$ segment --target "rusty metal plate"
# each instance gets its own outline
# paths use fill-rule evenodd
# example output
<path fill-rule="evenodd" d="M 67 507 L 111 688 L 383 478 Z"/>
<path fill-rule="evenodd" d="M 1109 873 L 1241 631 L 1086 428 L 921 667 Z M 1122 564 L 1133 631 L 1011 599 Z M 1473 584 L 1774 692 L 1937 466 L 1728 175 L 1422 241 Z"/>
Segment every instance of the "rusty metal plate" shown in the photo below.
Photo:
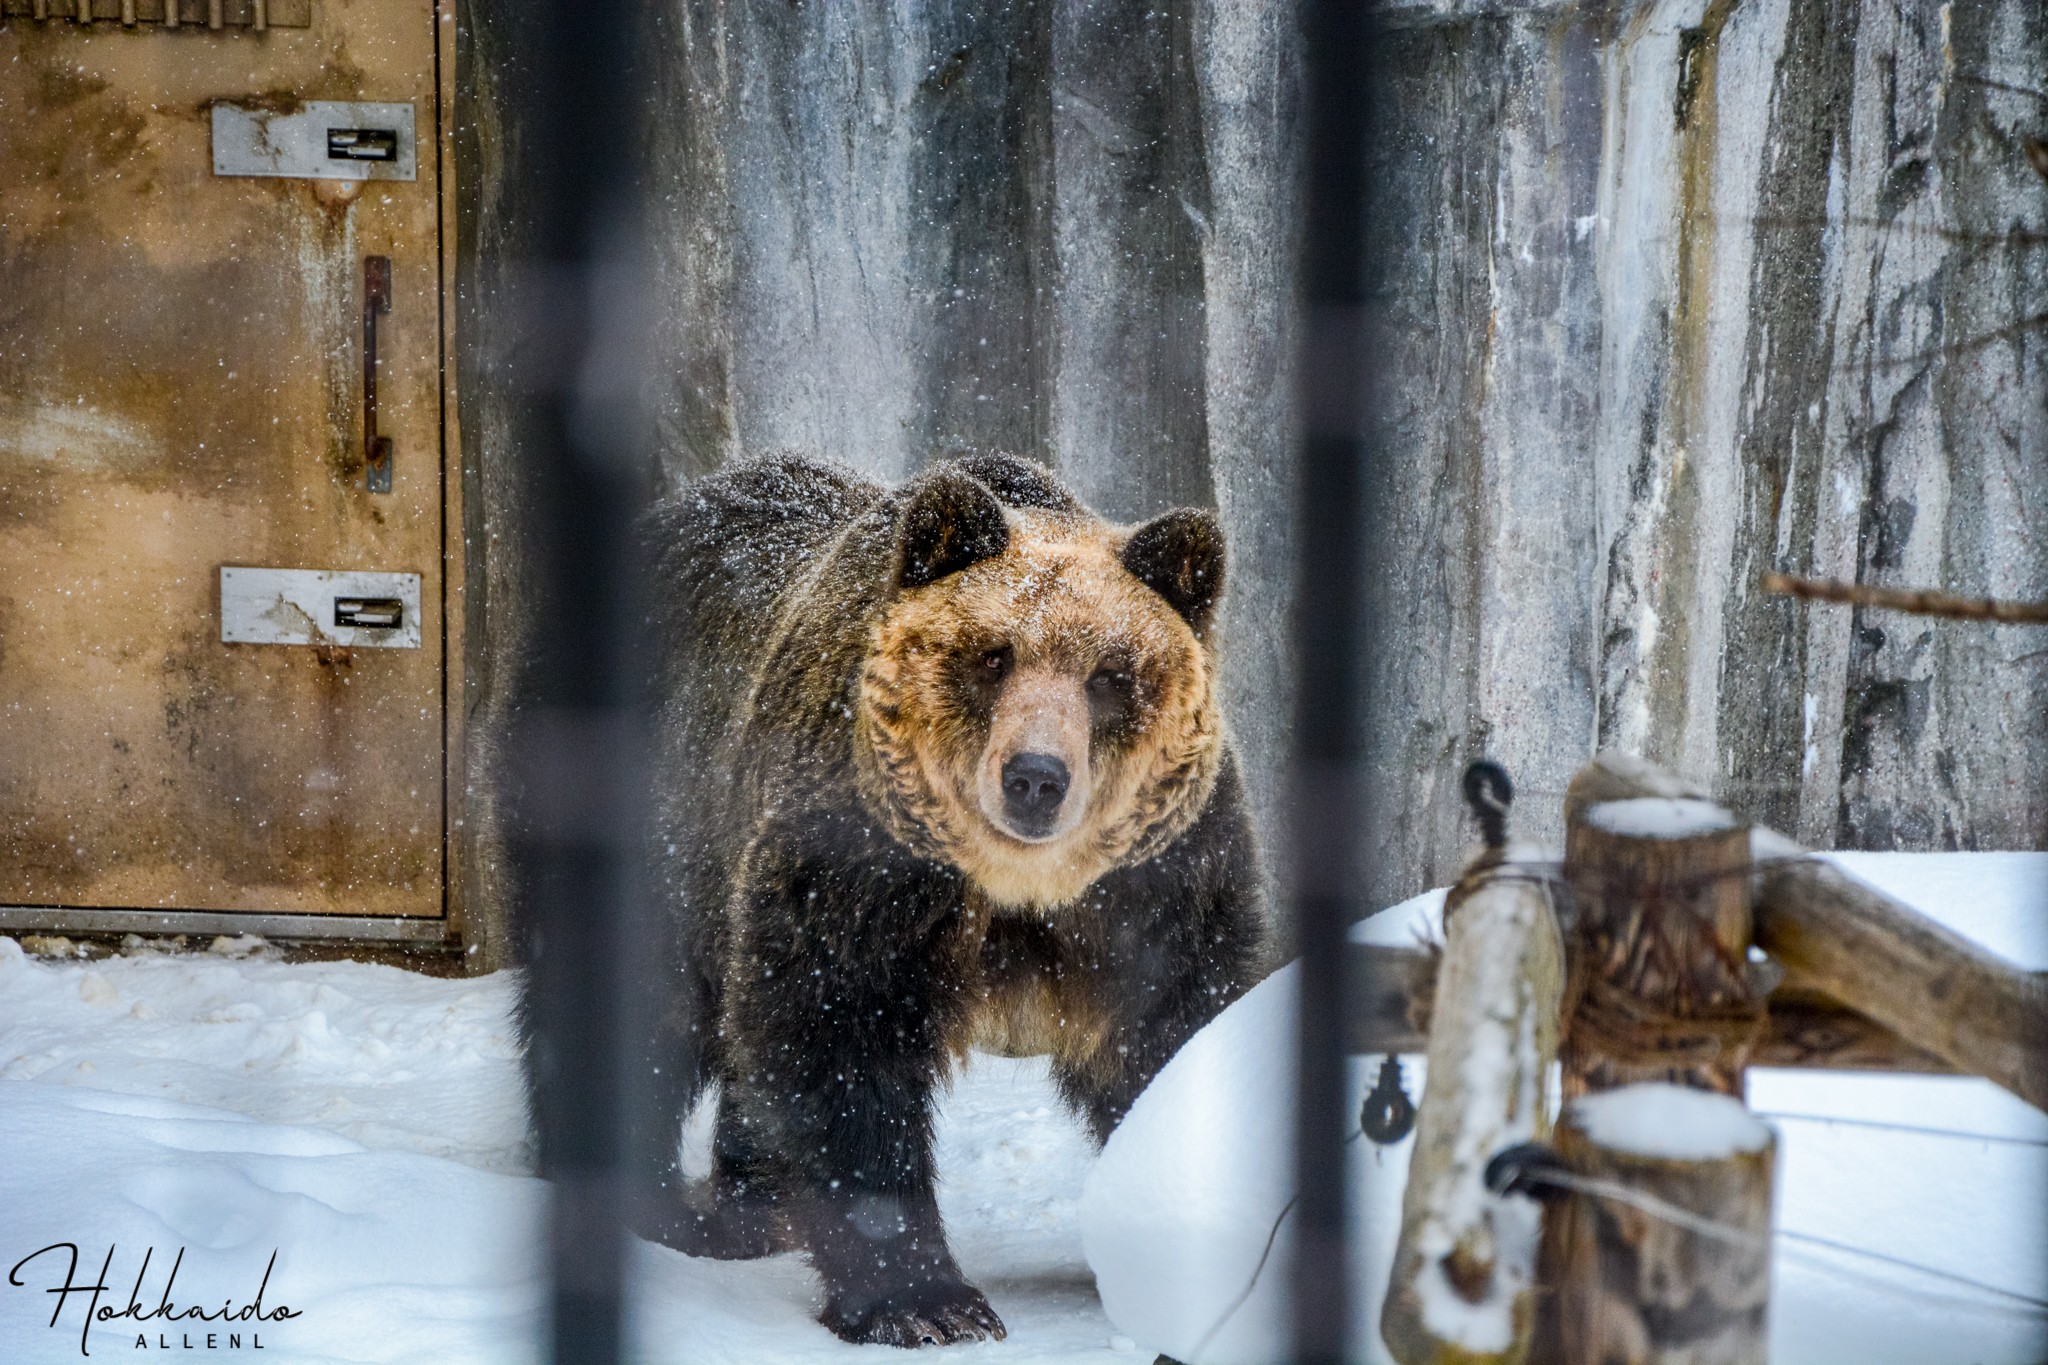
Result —
<path fill-rule="evenodd" d="M 270 644 L 356 648 L 419 648 L 420 576 L 416 574 L 223 566 L 220 572 L 221 640 L 230 644 Z"/>
<path fill-rule="evenodd" d="M 212 108 L 212 162 L 215 175 L 354 180 L 416 180 L 417 168 L 413 106 L 409 103 L 308 101 L 288 110 L 248 108 L 222 102 Z"/>

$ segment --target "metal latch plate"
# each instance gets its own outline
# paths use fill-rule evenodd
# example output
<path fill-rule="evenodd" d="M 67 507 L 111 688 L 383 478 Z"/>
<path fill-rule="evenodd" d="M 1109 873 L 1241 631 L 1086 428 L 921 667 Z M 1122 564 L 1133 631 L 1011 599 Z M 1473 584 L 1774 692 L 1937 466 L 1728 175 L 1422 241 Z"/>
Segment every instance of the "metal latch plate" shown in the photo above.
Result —
<path fill-rule="evenodd" d="M 216 102 L 212 107 L 213 162 L 215 175 L 356 180 L 417 180 L 414 106 L 408 103 L 304 101 L 286 113 Z"/>
<path fill-rule="evenodd" d="M 420 646 L 421 578 L 419 574 L 240 567 L 221 568 L 221 638 L 224 643 L 323 645 L 356 648 L 416 648 Z"/>

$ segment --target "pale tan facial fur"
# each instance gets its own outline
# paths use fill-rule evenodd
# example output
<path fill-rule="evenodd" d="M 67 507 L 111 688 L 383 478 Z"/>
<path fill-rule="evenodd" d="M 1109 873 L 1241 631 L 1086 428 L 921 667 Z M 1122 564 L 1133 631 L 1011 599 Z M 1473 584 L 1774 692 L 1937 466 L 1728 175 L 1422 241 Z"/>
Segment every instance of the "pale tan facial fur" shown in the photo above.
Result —
<path fill-rule="evenodd" d="M 864 793 L 905 843 L 960 868 L 997 909 L 1067 905 L 1109 869 L 1154 856 L 1191 824 L 1209 798 L 1222 748 L 1209 649 L 1163 599 L 1117 561 L 1127 532 L 1082 515 L 1012 510 L 1009 549 L 931 584 L 904 591 L 878 627 L 860 690 L 861 772 Z M 1058 756 L 1071 775 L 1056 823 L 1038 838 L 1021 837 L 1004 813 L 1003 766 L 1019 752 Z M 1126 705 L 1108 707 L 1091 699 L 1091 678 L 1127 675 Z M 1006 652 L 1000 669 L 986 661 Z"/>
<path fill-rule="evenodd" d="M 996 701 L 982 760 L 978 766 L 975 793 L 982 815 L 996 828 L 1027 843 L 1053 842 L 1068 835 L 1084 821 L 1092 788 L 1090 707 L 1086 679 L 1051 662 L 1015 666 Z M 1003 770 L 1014 758 L 1027 754 L 1042 754 L 1064 763 L 1071 777 L 1052 830 L 1036 837 L 1018 828 L 1006 811 Z"/>

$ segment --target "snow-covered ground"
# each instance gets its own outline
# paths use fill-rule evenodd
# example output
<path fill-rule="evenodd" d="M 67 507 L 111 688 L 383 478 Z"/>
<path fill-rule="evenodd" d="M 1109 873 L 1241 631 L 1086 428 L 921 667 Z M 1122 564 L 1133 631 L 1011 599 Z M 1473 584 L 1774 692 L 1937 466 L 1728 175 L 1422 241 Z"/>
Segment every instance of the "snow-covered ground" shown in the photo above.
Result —
<path fill-rule="evenodd" d="M 78 1360 L 85 1299 L 44 1292 L 65 1280 L 67 1252 L 16 1263 L 48 1245 L 78 1246 L 77 1284 L 93 1281 L 111 1250 L 104 1307 L 87 1343 L 94 1357 L 214 1344 L 226 1353 L 230 1331 L 274 1361 L 513 1362 L 531 1359 L 541 1291 L 532 1246 L 546 1190 L 529 1176 L 506 977 L 447 981 L 356 963 L 286 964 L 261 955 L 131 956 L 92 962 L 39 961 L 0 938 L 0 1256 L 19 1284 L 0 1280 L 0 1363 Z M 2035 1300 L 2047 1299 L 2048 1119 L 1980 1081 L 1757 1072 L 1750 1097 L 1757 1110 L 1823 1117 L 1774 1120 L 1782 1137 L 1779 1227 L 1886 1254 Z M 1104 1315 L 1081 1244 L 1081 1195 L 1096 1156 L 1054 1099 L 1041 1064 L 978 1057 L 945 1098 L 939 1127 L 942 1203 L 961 1261 L 1006 1319 L 1008 1341 L 948 1350 L 945 1358 L 1144 1363 L 1160 1343 L 1130 1340 Z M 1806 1241 L 1781 1245 L 1774 1302 L 1776 1362 L 2037 1362 L 2048 1358 L 2044 1315 L 2015 1299 Z M 905 1358 L 889 1348 L 846 1347 L 814 1323 L 815 1280 L 797 1258 L 725 1265 L 643 1247 L 637 1262 L 639 1356 L 699 1363 Z M 2048 967 L 2048 857 L 2012 855 L 1846 856 L 1851 868 L 2028 965 Z M 1370 1151 L 1359 1143 L 1370 1273 L 1379 1273 L 1406 1150 Z M 127 1314 L 145 1250 L 152 1256 L 133 1312 L 154 1308 L 179 1247 L 176 1304 L 250 1306 L 262 1284 L 262 1322 L 138 1322 Z M 1429 913 L 1424 897 L 1375 922 L 1374 936 L 1406 936 Z M 1850 1118 L 1990 1135 L 1982 1141 L 1853 1125 Z M 1258 1105 L 1249 1092 L 1215 1113 Z"/>
<path fill-rule="evenodd" d="M 261 1302 L 299 1315 L 257 1324 L 95 1323 L 88 1344 L 94 1357 L 200 1345 L 206 1327 L 224 1352 L 230 1330 L 273 1361 L 491 1363 L 531 1360 L 541 1292 L 532 1245 L 544 1210 L 545 1186 L 531 1178 L 507 976 L 448 981 L 360 963 L 289 964 L 256 956 L 146 954 L 79 963 L 36 959 L 0 937 L 0 1268 L 54 1243 L 80 1247 L 76 1283 L 90 1283 L 113 1247 L 107 1304 L 124 1310 L 145 1249 L 155 1249 L 138 1304 L 156 1306 L 170 1258 L 184 1247 L 173 1303 L 250 1305 L 273 1248 L 278 1254 Z M 1056 1101 L 1042 1062 L 979 1057 L 946 1095 L 938 1130 L 943 1206 L 959 1259 L 1006 1320 L 1008 1341 L 970 1349 L 1007 1362 L 1138 1360 L 1102 1314 L 1081 1250 L 1075 1208 L 1093 1146 Z M 638 1354 L 648 1361 L 733 1362 L 905 1359 L 891 1347 L 847 1347 L 815 1323 L 816 1280 L 797 1258 L 729 1265 L 640 1248 Z M 53 1330 L 51 1286 L 65 1282 L 69 1254 L 58 1251 L 19 1269 L 20 1286 L 0 1281 L 0 1364 L 78 1360 L 85 1297 L 72 1296 Z"/>

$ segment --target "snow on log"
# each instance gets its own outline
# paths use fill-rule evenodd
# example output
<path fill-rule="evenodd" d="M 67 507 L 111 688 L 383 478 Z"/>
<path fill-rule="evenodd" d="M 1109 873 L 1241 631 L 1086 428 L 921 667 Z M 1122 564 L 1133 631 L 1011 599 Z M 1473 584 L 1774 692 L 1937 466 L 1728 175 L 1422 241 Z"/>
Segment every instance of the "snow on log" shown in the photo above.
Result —
<path fill-rule="evenodd" d="M 1732 1096 L 1649 1082 L 1571 1101 L 1557 1125 L 1553 1144 L 1569 1193 L 1551 1208 L 1545 1220 L 1545 1282 L 1555 1286 L 1554 1339 L 1543 1342 L 1544 1352 L 1561 1362 L 1602 1362 L 1619 1365 L 1764 1365 L 1770 1261 L 1774 1135 Z"/>
<path fill-rule="evenodd" d="M 1769 831 L 1758 830 L 1755 854 L 1761 869 L 1756 907 L 1758 943 L 1786 968 L 1792 983 L 1839 1001 L 1957 1069 L 1985 1077 L 2042 1110 L 2048 1111 L 2048 973 L 2021 969 L 1820 858 L 1799 858 L 1797 845 Z"/>
<path fill-rule="evenodd" d="M 1710 794 L 1698 786 L 1634 755 L 1609 751 L 1598 755 L 1575 774 L 1568 787 L 1564 812 L 1567 824 L 1577 823 L 1589 806 L 1607 802 L 1653 797 L 1706 800 Z"/>
<path fill-rule="evenodd" d="M 1543 1087 L 1556 1052 L 1558 1015 L 1563 993 L 1563 946 L 1548 881 L 1510 861 L 1489 864 L 1491 853 L 1465 875 L 1445 906 L 1446 944 L 1438 974 L 1427 1049 L 1428 1076 L 1403 1203 L 1402 1223 L 1380 1335 L 1402 1365 L 1521 1360 L 1534 1322 L 1534 1272 L 1541 1232 L 1539 1209 L 1527 1198 L 1494 1196 L 1484 1185 L 1488 1159 L 1505 1147 L 1543 1139 L 1549 1126 Z"/>
<path fill-rule="evenodd" d="M 1564 1093 L 1569 1097 L 1643 1081 L 1669 1080 L 1739 1095 L 1742 1071 L 1764 1030 L 1767 999 L 1776 971 L 1747 959 L 1752 929 L 1750 833 L 1729 811 L 1697 797 L 1658 794 L 1569 804 L 1565 874 L 1575 892 L 1576 912 L 1571 934 L 1571 1015 L 1562 1046 Z"/>

